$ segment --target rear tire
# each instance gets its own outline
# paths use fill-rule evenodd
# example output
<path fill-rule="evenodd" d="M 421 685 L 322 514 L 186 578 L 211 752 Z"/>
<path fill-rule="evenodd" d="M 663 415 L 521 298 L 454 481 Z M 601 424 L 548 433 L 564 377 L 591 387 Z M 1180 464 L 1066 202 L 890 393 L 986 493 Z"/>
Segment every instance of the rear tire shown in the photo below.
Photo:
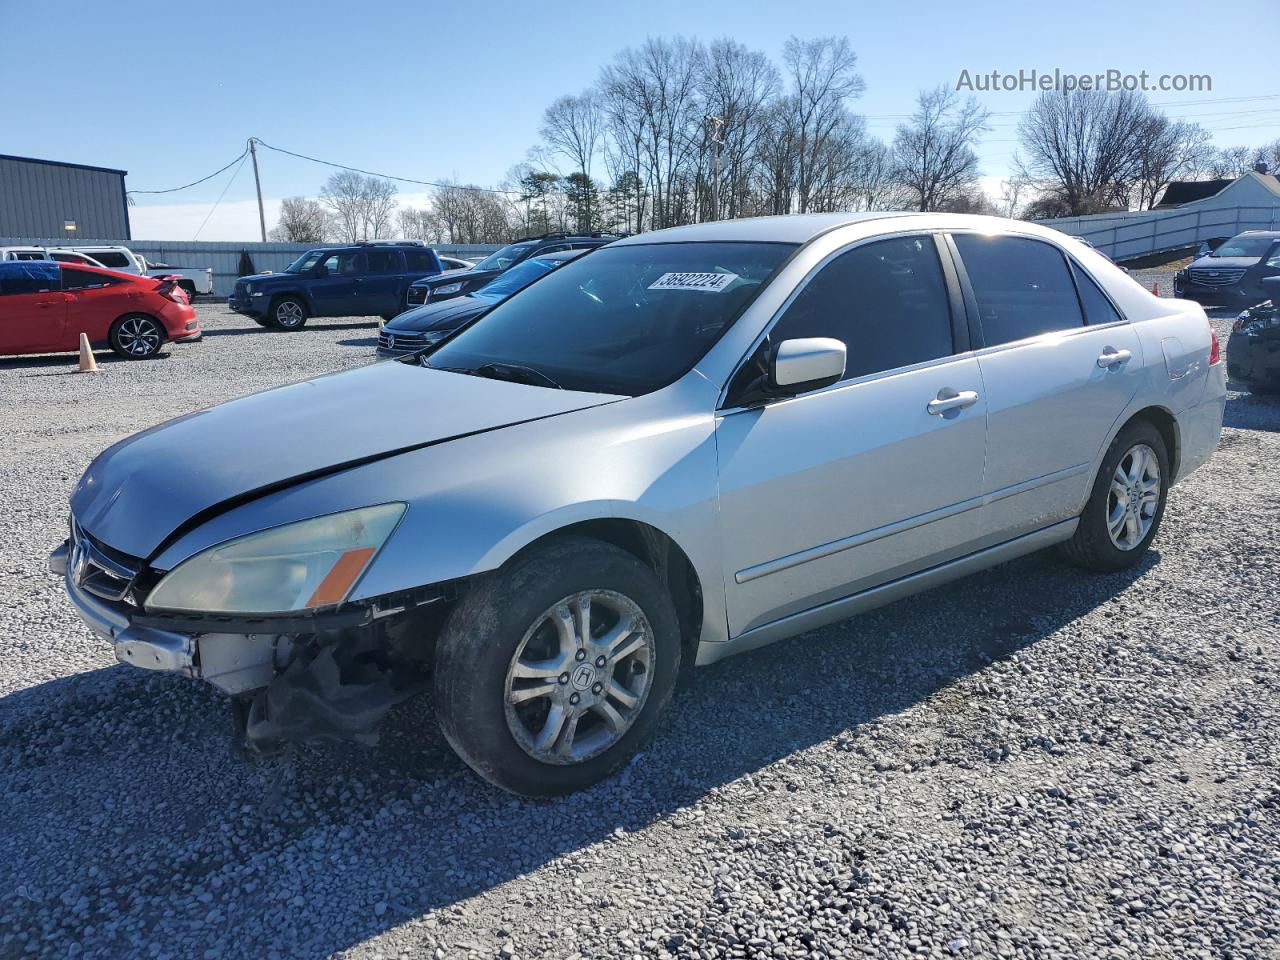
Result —
<path fill-rule="evenodd" d="M 1087 504 L 1080 517 L 1076 533 L 1061 548 L 1063 555 L 1075 565 L 1101 572 L 1113 572 L 1133 567 L 1144 557 L 1159 529 L 1165 508 L 1170 470 L 1168 454 L 1162 434 L 1146 420 L 1136 420 L 1126 425 L 1115 438 L 1104 457 Z"/>
<path fill-rule="evenodd" d="M 187 295 L 189 303 L 194 305 L 197 294 L 194 283 L 190 281 L 180 281 L 177 285 L 183 289 Z"/>
<path fill-rule="evenodd" d="M 166 332 L 162 324 L 153 317 L 145 314 L 131 314 L 120 318 L 111 327 L 108 339 L 112 350 L 119 356 L 128 360 L 145 360 L 153 358 L 158 355 L 167 338 Z"/>
<path fill-rule="evenodd" d="M 270 326 L 276 329 L 288 331 L 303 329 L 308 318 L 306 305 L 299 299 L 295 297 L 283 297 L 272 303 L 268 319 Z"/>
<path fill-rule="evenodd" d="M 536 548 L 475 585 L 453 609 L 436 643 L 434 679 L 435 703 L 441 730 L 458 755 L 476 772 L 500 788 L 523 796 L 548 797 L 583 789 L 611 775 L 648 741 L 671 697 L 680 666 L 681 646 L 677 617 L 670 595 L 653 571 L 634 556 L 608 543 L 574 536 Z"/>

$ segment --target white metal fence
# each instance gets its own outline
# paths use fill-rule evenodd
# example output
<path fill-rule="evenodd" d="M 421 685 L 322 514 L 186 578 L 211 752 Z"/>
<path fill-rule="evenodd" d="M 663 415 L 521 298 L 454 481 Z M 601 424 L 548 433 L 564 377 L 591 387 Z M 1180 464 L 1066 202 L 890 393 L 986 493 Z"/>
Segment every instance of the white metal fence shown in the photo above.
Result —
<path fill-rule="evenodd" d="M 248 252 L 255 272 L 282 271 L 301 254 L 322 244 L 147 241 L 90 240 L 76 239 L 74 246 L 106 245 L 124 245 L 150 262 L 164 263 L 176 267 L 213 268 L 214 295 L 222 297 L 229 296 L 239 275 L 241 252 Z M 440 244 L 433 247 L 439 254 L 471 259 L 479 259 L 498 249 L 498 245 L 460 245 Z M 14 238 L 0 238 L 0 246 L 71 246 L 66 239 Z"/>
<path fill-rule="evenodd" d="M 1196 245 L 1205 240 L 1231 237 L 1245 230 L 1258 229 L 1267 230 L 1280 229 L 1280 206 L 1242 206 L 1197 210 L 1173 209 L 1049 219 L 1035 222 L 1083 239 L 1117 261 Z"/>

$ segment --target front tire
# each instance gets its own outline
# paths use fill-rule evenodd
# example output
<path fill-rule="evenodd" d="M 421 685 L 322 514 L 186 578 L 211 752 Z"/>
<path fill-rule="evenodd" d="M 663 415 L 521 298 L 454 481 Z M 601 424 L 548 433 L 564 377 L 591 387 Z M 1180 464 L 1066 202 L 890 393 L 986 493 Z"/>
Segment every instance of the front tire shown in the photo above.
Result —
<path fill-rule="evenodd" d="M 1159 529 L 1165 508 L 1170 470 L 1168 453 L 1162 435 L 1150 422 L 1139 420 L 1127 424 L 1115 438 L 1105 456 L 1075 534 L 1061 547 L 1068 560 L 1082 567 L 1101 572 L 1113 572 L 1134 566 L 1144 557 Z"/>
<path fill-rule="evenodd" d="M 302 329 L 307 321 L 308 315 L 306 306 L 300 299 L 293 297 L 283 297 L 273 303 L 269 316 L 270 325 L 276 329 L 290 331 Z"/>
<path fill-rule="evenodd" d="M 654 572 L 634 556 L 614 546 L 589 538 L 571 537 L 537 548 L 477 584 L 453 609 L 437 642 L 434 678 L 436 711 L 445 737 L 470 768 L 500 788 L 523 796 L 548 797 L 580 790 L 610 776 L 647 742 L 671 697 L 680 666 L 681 648 L 678 620 L 671 597 Z"/>
<path fill-rule="evenodd" d="M 109 331 L 109 342 L 112 350 L 119 356 L 128 360 L 144 360 L 153 358 L 158 355 L 166 339 L 166 332 L 158 320 L 146 314 L 133 314 L 118 319 Z"/>

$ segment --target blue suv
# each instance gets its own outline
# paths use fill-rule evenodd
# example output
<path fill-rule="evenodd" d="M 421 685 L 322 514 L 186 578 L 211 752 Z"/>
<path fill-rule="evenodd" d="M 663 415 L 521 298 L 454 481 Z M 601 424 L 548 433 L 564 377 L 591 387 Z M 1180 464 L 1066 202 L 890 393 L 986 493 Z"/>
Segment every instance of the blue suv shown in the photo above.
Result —
<path fill-rule="evenodd" d="M 443 268 L 434 250 L 416 241 L 370 242 L 316 248 L 302 255 L 283 272 L 240 277 L 227 304 L 233 311 L 250 317 L 261 325 L 284 330 L 298 330 L 312 317 L 379 316 L 389 320 L 406 308 L 406 289 L 417 280 L 440 273 Z"/>

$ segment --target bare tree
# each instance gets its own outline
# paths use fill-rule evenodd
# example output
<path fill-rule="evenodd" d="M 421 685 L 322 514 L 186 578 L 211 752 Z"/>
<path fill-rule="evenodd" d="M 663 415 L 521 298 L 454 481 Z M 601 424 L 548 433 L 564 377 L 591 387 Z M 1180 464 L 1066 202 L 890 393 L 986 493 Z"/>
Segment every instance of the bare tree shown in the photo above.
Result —
<path fill-rule="evenodd" d="M 1047 92 L 1040 94 L 1019 124 L 1019 138 L 1026 153 L 1026 171 L 1043 182 L 1047 191 L 1057 194 L 1070 215 L 1092 213 L 1126 201 L 1139 172 L 1152 109 L 1143 95 L 1128 91 L 1113 93 L 1077 90 L 1066 94 Z"/>
<path fill-rule="evenodd" d="M 978 160 L 973 148 L 989 117 L 973 97 L 961 102 L 956 92 L 944 85 L 919 93 L 915 112 L 907 123 L 898 126 L 893 145 L 896 179 L 905 190 L 912 206 L 919 211 L 939 210 L 961 197 L 972 194 L 978 177 Z"/>
<path fill-rule="evenodd" d="M 333 213 L 334 231 L 340 241 L 347 242 L 383 238 L 391 232 L 392 220 L 396 205 L 396 187 L 388 180 L 348 171 L 342 171 L 332 174 L 320 191 L 321 200 Z"/>
<path fill-rule="evenodd" d="M 545 112 L 541 134 L 548 144 L 572 162 L 583 183 L 591 184 L 592 168 L 602 131 L 603 121 L 594 96 L 590 91 L 578 96 L 565 96 L 555 100 Z M 589 190 L 582 190 L 576 210 L 577 230 L 590 230 L 594 215 L 592 208 L 593 193 Z"/>
<path fill-rule="evenodd" d="M 719 180 L 710 184 L 711 204 L 709 211 L 711 219 L 736 217 L 748 201 L 754 157 L 769 116 L 769 104 L 777 95 L 780 85 L 778 72 L 763 53 L 748 50 L 744 45 L 727 38 L 713 41 L 708 49 L 703 73 L 697 84 L 701 104 L 700 111 L 718 125 L 720 143 L 711 145 L 721 155 Z"/>
<path fill-rule="evenodd" d="M 1152 112 L 1146 121 L 1146 130 L 1139 156 L 1133 200 L 1139 209 L 1147 209 L 1154 205 L 1158 196 L 1174 179 L 1191 178 L 1213 152 L 1209 133 L 1196 124 L 1185 121 L 1173 121 L 1163 115 Z"/>
<path fill-rule="evenodd" d="M 270 233 L 271 239 L 280 242 L 305 243 L 314 243 L 326 241 L 330 233 L 332 215 L 316 200 L 299 196 L 286 198 L 282 201 L 278 223 Z"/>
<path fill-rule="evenodd" d="M 800 213 L 808 211 L 823 156 L 844 120 L 845 100 L 859 96 L 865 87 L 863 79 L 855 72 L 856 57 L 846 38 L 826 37 L 803 41 L 793 36 L 784 44 L 783 59 L 792 87 L 793 130 L 795 167 L 795 194 Z"/>
<path fill-rule="evenodd" d="M 1211 179 L 1228 179 L 1240 177 L 1252 169 L 1254 161 L 1254 151 L 1244 146 L 1236 146 L 1219 150 L 1207 166 L 1207 173 Z"/>
<path fill-rule="evenodd" d="M 429 243 L 440 242 L 442 238 L 439 220 L 433 210 L 406 207 L 399 210 L 397 216 L 400 237 Z"/>

